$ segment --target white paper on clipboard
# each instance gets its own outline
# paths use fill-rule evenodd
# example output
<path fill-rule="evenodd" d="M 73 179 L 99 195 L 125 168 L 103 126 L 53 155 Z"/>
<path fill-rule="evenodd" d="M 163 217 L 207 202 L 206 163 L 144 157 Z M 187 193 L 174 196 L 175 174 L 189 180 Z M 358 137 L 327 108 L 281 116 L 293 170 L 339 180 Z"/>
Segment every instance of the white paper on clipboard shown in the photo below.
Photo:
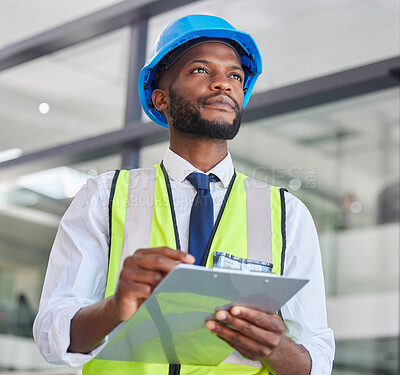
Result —
<path fill-rule="evenodd" d="M 216 310 L 236 305 L 242 305 L 274 314 L 309 281 L 307 280 L 286 278 L 267 273 L 247 272 L 218 268 L 208 268 L 197 266 L 180 264 L 171 271 L 129 321 L 122 325 L 97 357 L 99 359 L 153 363 L 204 365 L 216 365 L 222 362 L 234 349 L 209 332 L 205 327 L 205 321 L 213 317 Z"/>

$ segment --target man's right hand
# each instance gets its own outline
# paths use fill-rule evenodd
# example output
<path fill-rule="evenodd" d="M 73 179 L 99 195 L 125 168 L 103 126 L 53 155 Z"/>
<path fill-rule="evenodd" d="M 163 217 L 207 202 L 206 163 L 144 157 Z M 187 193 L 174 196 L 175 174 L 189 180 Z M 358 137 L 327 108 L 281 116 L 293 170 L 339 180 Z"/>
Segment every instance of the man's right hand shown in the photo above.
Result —
<path fill-rule="evenodd" d="M 177 264 L 182 263 L 192 264 L 196 260 L 193 256 L 183 252 L 164 247 L 159 248 L 143 249 L 137 250 L 133 255 L 126 258 L 123 265 L 114 295 L 106 299 L 85 307 L 78 311 L 71 322 L 69 352 L 84 353 L 88 353 L 94 349 L 103 339 L 108 334 L 121 322 L 129 319 L 137 310 L 140 306 L 150 295 L 154 289 L 162 280 Z"/>
<path fill-rule="evenodd" d="M 139 249 L 131 256 L 127 257 L 124 261 L 122 270 L 121 270 L 115 294 L 110 298 L 110 302 L 114 315 L 117 320 L 124 321 L 130 319 L 140 306 L 150 295 L 154 289 L 171 270 L 179 263 L 185 263 L 190 264 L 194 263 L 195 259 L 192 255 L 166 247 L 158 247 L 160 248 L 143 249 Z"/>

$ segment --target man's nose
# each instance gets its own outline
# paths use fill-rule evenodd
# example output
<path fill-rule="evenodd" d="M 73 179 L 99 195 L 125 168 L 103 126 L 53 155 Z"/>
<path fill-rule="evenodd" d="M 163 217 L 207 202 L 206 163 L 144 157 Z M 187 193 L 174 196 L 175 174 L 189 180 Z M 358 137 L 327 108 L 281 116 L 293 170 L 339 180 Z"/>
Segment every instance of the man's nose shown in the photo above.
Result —
<path fill-rule="evenodd" d="M 231 84 L 228 78 L 223 74 L 216 74 L 210 85 L 211 90 L 216 91 L 224 91 L 224 92 L 228 91 L 228 92 L 232 90 Z"/>

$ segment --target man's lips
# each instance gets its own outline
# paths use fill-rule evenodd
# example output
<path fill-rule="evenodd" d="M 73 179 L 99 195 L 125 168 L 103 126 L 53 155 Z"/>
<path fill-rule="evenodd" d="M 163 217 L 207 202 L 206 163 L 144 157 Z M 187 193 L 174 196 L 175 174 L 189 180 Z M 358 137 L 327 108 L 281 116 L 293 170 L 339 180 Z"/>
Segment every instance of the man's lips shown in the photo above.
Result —
<path fill-rule="evenodd" d="M 232 99 L 225 95 L 219 95 L 214 97 L 213 97 L 204 101 L 203 104 L 204 105 L 216 107 L 223 109 L 235 109 L 235 104 Z"/>

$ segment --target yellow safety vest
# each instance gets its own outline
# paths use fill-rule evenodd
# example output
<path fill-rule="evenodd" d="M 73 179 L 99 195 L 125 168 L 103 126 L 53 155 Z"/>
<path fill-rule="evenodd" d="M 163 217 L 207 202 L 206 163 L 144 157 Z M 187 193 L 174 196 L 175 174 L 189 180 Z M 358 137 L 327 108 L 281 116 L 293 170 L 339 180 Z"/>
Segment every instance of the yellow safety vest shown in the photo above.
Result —
<path fill-rule="evenodd" d="M 110 250 L 107 283 L 104 299 L 114 294 L 121 266 L 125 257 L 132 254 L 132 250 L 141 247 L 159 247 L 163 246 L 179 249 L 180 247 L 169 177 L 162 164 L 147 169 L 123 170 L 115 172 L 110 194 Z M 228 187 L 207 248 L 208 255 L 204 266 L 212 267 L 213 251 L 222 251 L 242 258 L 255 259 L 273 263 L 272 273 L 283 275 L 285 248 L 285 205 L 284 190 L 256 181 L 236 171 Z M 95 358 L 83 366 L 83 375 L 129 375 L 133 374 L 148 375 L 243 375 L 253 375 L 271 374 L 261 363 L 242 359 L 243 363 L 235 357 L 228 355 L 227 359 L 216 366 L 184 365 L 102 360 Z M 128 235 L 131 225 L 141 225 L 139 240 Z"/>

